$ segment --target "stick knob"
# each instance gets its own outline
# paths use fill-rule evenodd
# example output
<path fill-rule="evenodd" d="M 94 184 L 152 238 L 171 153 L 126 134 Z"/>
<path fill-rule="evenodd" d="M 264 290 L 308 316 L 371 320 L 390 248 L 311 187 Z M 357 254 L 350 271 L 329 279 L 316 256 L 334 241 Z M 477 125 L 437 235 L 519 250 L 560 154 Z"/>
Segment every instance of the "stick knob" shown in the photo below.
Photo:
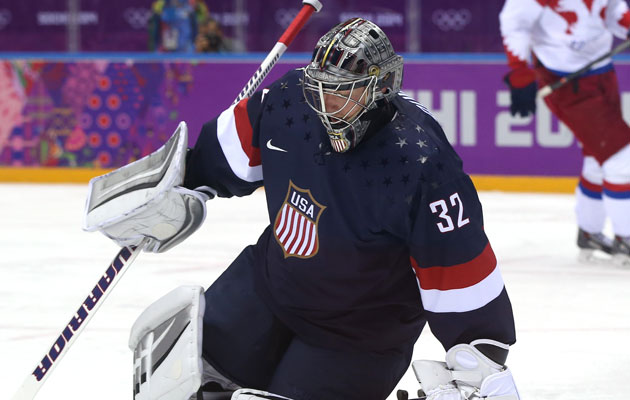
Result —
<path fill-rule="evenodd" d="M 323 6 L 321 2 L 317 0 L 303 0 L 302 3 L 306 5 L 307 4 L 312 6 L 315 10 L 315 12 L 319 12 L 321 10 Z"/>

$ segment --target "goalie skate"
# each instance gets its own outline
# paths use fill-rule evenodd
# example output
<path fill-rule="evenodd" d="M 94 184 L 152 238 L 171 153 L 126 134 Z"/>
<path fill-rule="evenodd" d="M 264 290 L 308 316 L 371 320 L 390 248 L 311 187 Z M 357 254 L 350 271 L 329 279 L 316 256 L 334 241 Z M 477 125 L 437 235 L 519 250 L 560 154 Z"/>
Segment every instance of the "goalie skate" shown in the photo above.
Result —
<path fill-rule="evenodd" d="M 580 262 L 587 263 L 606 263 L 610 261 L 610 255 L 612 252 L 613 240 L 600 233 L 589 233 L 579 228 L 577 239 L 577 244 L 580 250 L 579 256 L 578 258 Z"/>

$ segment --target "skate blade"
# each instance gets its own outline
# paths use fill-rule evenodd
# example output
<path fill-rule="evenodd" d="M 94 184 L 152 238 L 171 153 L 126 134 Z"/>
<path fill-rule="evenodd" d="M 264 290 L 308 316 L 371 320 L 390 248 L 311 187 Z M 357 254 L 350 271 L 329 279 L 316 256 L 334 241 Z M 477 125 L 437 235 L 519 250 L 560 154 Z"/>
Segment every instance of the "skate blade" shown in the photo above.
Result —
<path fill-rule="evenodd" d="M 603 251 L 592 249 L 580 249 L 578 257 L 578 262 L 586 264 L 591 264 L 599 265 L 610 264 L 611 260 L 611 256 Z"/>
<path fill-rule="evenodd" d="M 630 256 L 623 254 L 614 254 L 612 258 L 614 264 L 621 267 L 626 268 L 630 268 Z"/>

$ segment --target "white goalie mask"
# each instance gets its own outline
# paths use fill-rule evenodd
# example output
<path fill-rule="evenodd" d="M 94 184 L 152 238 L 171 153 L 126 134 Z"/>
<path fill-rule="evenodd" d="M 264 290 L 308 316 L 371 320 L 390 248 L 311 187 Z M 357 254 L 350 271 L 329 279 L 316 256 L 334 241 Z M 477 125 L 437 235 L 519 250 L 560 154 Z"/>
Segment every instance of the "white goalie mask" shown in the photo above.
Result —
<path fill-rule="evenodd" d="M 371 121 L 367 111 L 377 108 L 380 100 L 392 98 L 401 88 L 403 65 L 402 57 L 396 54 L 388 38 L 378 26 L 371 22 L 361 18 L 353 18 L 334 27 L 319 40 L 313 54 L 310 64 L 303 69 L 303 91 L 307 104 L 316 112 L 326 129 L 334 150 L 341 153 L 355 147 L 365 135 Z"/>

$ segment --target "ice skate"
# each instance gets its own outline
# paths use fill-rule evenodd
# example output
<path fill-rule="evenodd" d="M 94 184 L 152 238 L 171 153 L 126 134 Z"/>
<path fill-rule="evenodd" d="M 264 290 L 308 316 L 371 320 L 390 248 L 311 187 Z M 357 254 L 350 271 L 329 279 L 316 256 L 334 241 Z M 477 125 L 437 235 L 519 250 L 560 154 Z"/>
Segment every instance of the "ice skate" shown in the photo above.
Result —
<path fill-rule="evenodd" d="M 594 263 L 609 261 L 609 256 L 612 252 L 613 240 L 601 233 L 589 233 L 579 228 L 577 240 L 577 244 L 580 250 L 579 261 L 587 263 Z"/>
<path fill-rule="evenodd" d="M 612 250 L 613 260 L 615 264 L 625 267 L 630 267 L 630 236 L 626 237 L 616 236 L 612 246 Z"/>

